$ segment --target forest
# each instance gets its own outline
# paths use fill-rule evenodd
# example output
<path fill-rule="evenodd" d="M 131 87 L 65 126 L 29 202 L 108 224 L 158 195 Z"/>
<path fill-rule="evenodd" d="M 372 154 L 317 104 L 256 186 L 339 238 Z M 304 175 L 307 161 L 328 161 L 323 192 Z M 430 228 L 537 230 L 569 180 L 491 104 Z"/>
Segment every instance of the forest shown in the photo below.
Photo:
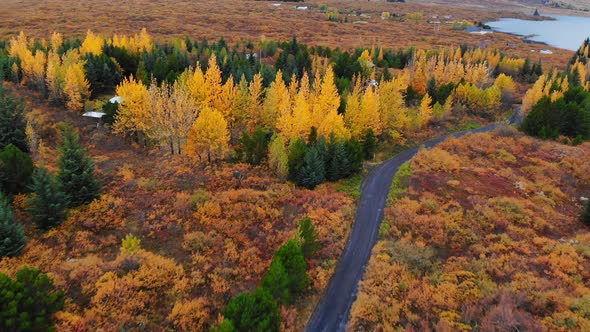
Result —
<path fill-rule="evenodd" d="M 409 164 L 408 195 L 392 199 L 378 244 L 351 314 L 353 329 L 370 330 L 396 327 L 467 329 L 486 322 L 487 308 L 494 303 L 533 307 L 538 311 L 516 311 L 519 327 L 588 326 L 585 290 L 587 250 L 578 220 L 580 205 L 568 197 L 587 193 L 588 117 L 588 41 L 563 73 L 496 49 L 464 46 L 430 50 L 413 48 L 392 50 L 377 46 L 348 50 L 303 44 L 296 40 L 227 43 L 224 39 L 178 38 L 158 42 L 144 29 L 133 35 L 104 36 L 88 31 L 82 40 L 53 33 L 46 39 L 28 38 L 25 32 L 0 43 L 0 188 L 0 297 L 11 306 L 0 308 L 1 330 L 175 330 L 256 331 L 301 330 L 328 283 L 344 247 L 353 220 L 360 184 L 369 167 L 397 150 L 465 126 L 477 126 L 505 119 L 531 84 L 523 98 L 523 132 L 559 142 L 542 142 L 510 129 L 443 143 L 442 147 L 422 152 Z M 556 280 L 564 285 L 552 294 L 537 293 Z M 93 111 L 103 112 L 102 125 L 81 115 Z M 35 307 L 18 294 L 34 294 L 41 298 Z M 381 304 L 382 291 L 392 295 L 386 311 Z M 519 293 L 532 279 L 539 289 Z M 545 302 L 534 302 L 529 294 L 542 294 Z M 515 268 L 529 265 L 531 273 L 517 272 Z M 517 248 L 527 255 L 514 257 Z"/>

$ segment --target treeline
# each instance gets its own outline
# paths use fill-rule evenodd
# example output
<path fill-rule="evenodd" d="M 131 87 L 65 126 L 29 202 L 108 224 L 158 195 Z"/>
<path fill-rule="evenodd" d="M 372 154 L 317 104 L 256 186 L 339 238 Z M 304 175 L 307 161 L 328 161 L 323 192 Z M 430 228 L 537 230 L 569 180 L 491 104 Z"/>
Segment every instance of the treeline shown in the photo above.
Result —
<path fill-rule="evenodd" d="M 16 219 L 12 209 L 11 201 L 15 195 L 26 194 L 26 209 L 34 223 L 42 230 L 47 230 L 59 224 L 65 220 L 67 209 L 75 207 L 88 203 L 99 196 L 101 187 L 94 175 L 94 167 L 92 161 L 81 147 L 78 140 L 78 135 L 71 126 L 65 125 L 61 126 L 62 140 L 60 147 L 60 155 L 58 160 L 59 170 L 58 175 L 52 175 L 44 166 L 35 167 L 29 152 L 29 143 L 26 133 L 27 129 L 24 117 L 25 110 L 23 103 L 7 93 L 5 89 L 0 88 L 0 127 L 2 131 L 0 135 L 0 257 L 15 256 L 25 247 L 27 239 L 24 234 L 23 227 Z"/>
<path fill-rule="evenodd" d="M 85 39 L 69 41 L 54 32 L 49 43 L 28 38 L 22 33 L 5 44 L 2 69 L 9 79 L 45 92 L 50 101 L 65 104 L 71 111 L 80 111 L 88 99 L 114 89 L 122 103 L 104 103 L 105 122 L 109 124 L 114 133 L 148 147 L 157 146 L 167 147 L 173 155 L 185 153 L 204 163 L 233 159 L 258 164 L 264 159 L 277 176 L 290 179 L 311 188 L 322 181 L 345 177 L 357 171 L 360 160 L 354 146 L 363 146 L 369 133 L 373 140 L 399 142 L 431 124 L 455 116 L 467 114 L 494 119 L 511 103 L 515 85 L 511 77 L 503 73 L 526 69 L 526 60 L 509 58 L 496 50 L 456 48 L 428 51 L 411 49 L 395 52 L 380 48 L 358 49 L 351 53 L 323 47 L 307 47 L 295 39 L 282 43 L 264 40 L 257 45 L 247 43 L 230 48 L 223 40 L 210 44 L 205 40 L 178 39 L 162 44 L 155 43 L 143 29 L 138 35 L 104 38 L 89 31 Z M 310 149 L 300 154 L 297 168 L 288 167 L 292 144 L 299 139 Z M 264 132 L 265 142 L 253 148 L 247 148 L 258 129 Z M 333 141 L 338 157 L 330 156 L 324 147 Z M 335 175 L 327 167 L 337 163 L 346 170 Z M 319 146 L 308 140 L 313 127 L 317 134 Z M 394 76 L 388 68 L 397 68 Z M 319 170 L 323 164 L 324 176 Z"/>
<path fill-rule="evenodd" d="M 566 72 L 562 73 L 554 71 L 540 77 L 526 94 L 523 99 L 523 109 L 527 115 L 520 129 L 528 134 L 546 139 L 555 139 L 563 135 L 577 145 L 590 138 L 590 77 L 589 48 L 590 40 L 586 39 L 569 64 Z"/>

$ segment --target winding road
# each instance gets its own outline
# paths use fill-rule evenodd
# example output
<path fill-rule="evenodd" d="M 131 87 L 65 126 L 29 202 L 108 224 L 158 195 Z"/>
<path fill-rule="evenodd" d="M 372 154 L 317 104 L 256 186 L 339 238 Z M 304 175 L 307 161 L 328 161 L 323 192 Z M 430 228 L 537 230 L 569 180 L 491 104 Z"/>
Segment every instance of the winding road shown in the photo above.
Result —
<path fill-rule="evenodd" d="M 402 164 L 409 160 L 419 151 L 420 147 L 414 147 L 400 153 L 373 169 L 363 182 L 355 221 L 349 238 L 343 254 L 325 293 L 322 299 L 316 308 L 307 326 L 306 331 L 311 332 L 326 332 L 345 331 L 351 307 L 356 297 L 359 282 L 364 274 L 365 268 L 377 239 L 387 197 L 394 175 Z M 490 131 L 496 128 L 500 123 L 496 123 L 476 129 L 459 132 L 427 141 L 423 145 L 427 148 L 431 148 L 450 137 L 460 137 L 470 133 L 477 133 Z M 516 123 L 521 121 L 520 111 L 518 111 L 506 122 Z"/>

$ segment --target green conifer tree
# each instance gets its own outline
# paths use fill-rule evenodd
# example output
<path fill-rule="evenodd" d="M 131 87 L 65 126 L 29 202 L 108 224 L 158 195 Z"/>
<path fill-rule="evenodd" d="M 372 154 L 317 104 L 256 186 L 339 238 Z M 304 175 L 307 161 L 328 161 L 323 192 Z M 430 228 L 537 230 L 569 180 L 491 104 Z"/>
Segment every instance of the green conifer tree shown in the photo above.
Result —
<path fill-rule="evenodd" d="M 24 233 L 22 225 L 21 225 L 15 221 L 13 213 L 8 200 L 1 192 L 0 195 L 0 259 L 4 257 L 10 257 L 18 255 L 25 246 L 27 241 L 27 239 Z"/>
<path fill-rule="evenodd" d="M 62 192 L 54 176 L 48 172 L 45 168 L 41 167 L 34 172 L 31 188 L 33 193 L 28 200 L 28 210 L 37 226 L 42 229 L 46 230 L 59 224 L 66 218 L 66 208 L 68 205 L 68 200 L 67 195 Z"/>
<path fill-rule="evenodd" d="M 38 270 L 25 267 L 18 271 L 14 280 L 4 274 L 0 273 L 0 331 L 54 331 L 54 314 L 62 309 L 64 304 L 64 296 L 62 292 L 55 289 L 52 279 Z"/>
<path fill-rule="evenodd" d="M 22 152 L 19 148 L 12 144 L 8 144 L 0 154 L 0 192 L 3 192 L 7 194 L 16 194 L 25 192 L 27 190 L 34 167 L 30 156 L 26 153 Z"/>
<path fill-rule="evenodd" d="M 58 163 L 60 169 L 58 177 L 61 189 L 67 195 L 70 207 L 79 206 L 90 202 L 100 196 L 101 186 L 94 173 L 94 166 L 93 162 L 80 145 L 78 135 L 70 125 L 63 125 L 61 129 L 62 133 L 62 144 L 60 148 L 61 154 Z"/>
<path fill-rule="evenodd" d="M 28 146 L 26 132 L 26 122 L 24 116 L 24 103 L 7 93 L 6 89 L 0 86 L 0 151 L 10 144 L 15 146 L 24 152 L 28 152 L 29 147 Z"/>

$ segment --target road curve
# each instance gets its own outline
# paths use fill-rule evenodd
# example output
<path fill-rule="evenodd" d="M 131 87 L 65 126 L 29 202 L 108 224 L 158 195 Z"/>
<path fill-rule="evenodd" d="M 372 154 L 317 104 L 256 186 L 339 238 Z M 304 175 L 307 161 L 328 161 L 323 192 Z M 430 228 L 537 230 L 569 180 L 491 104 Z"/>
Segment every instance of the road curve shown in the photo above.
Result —
<path fill-rule="evenodd" d="M 322 299 L 316 308 L 306 328 L 307 332 L 326 332 L 345 331 L 351 306 L 355 299 L 359 282 L 363 276 L 366 265 L 370 257 L 372 249 L 376 243 L 386 201 L 393 177 L 401 165 L 412 158 L 419 151 L 419 147 L 414 147 L 400 153 L 373 169 L 363 182 L 355 220 L 353 227 L 343 254 L 339 262 Z M 430 148 L 451 137 L 460 137 L 470 133 L 475 133 L 491 131 L 499 125 L 497 123 L 472 130 L 468 130 L 448 135 L 427 141 L 423 144 L 426 148 Z M 507 122 L 512 123 L 520 122 L 519 111 L 515 113 Z"/>

